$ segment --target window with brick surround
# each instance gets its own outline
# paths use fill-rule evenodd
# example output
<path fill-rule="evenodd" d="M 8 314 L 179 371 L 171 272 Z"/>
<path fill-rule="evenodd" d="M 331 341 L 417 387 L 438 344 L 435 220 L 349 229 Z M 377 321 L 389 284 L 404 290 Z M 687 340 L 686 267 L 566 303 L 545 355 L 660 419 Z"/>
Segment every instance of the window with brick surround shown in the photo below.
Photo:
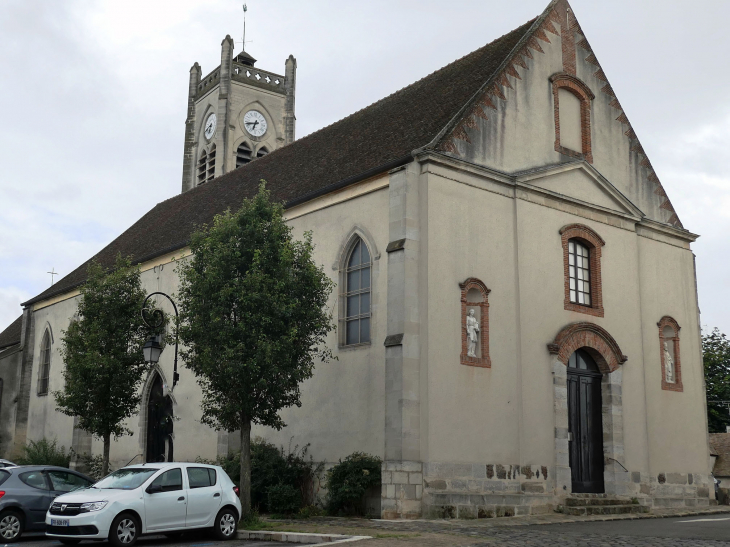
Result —
<path fill-rule="evenodd" d="M 591 105 L 594 95 L 585 83 L 576 77 L 566 73 L 559 73 L 551 76 L 554 105 L 555 131 L 555 150 L 561 154 L 582 159 L 592 164 L 591 121 Z"/>
<path fill-rule="evenodd" d="M 657 324 L 659 330 L 661 374 L 661 384 L 663 390 L 679 392 L 683 391 L 681 368 L 679 332 L 681 328 L 673 318 L 665 315 Z"/>
<path fill-rule="evenodd" d="M 489 309 L 488 296 L 491 291 L 483 282 L 475 278 L 469 278 L 459 285 L 461 292 L 461 351 L 460 362 L 464 365 L 487 368 L 491 368 L 491 361 L 489 351 Z M 467 321 L 471 311 L 475 311 L 473 317 L 478 322 L 477 341 L 474 356 L 469 356 L 469 327 Z"/>
<path fill-rule="evenodd" d="M 371 321 L 371 254 L 366 244 L 359 236 L 354 236 L 350 244 L 343 272 L 342 281 L 343 289 L 341 293 L 341 344 L 347 346 L 370 343 Z"/>
<path fill-rule="evenodd" d="M 41 344 L 39 374 L 38 378 L 37 391 L 37 395 L 47 395 L 48 391 L 50 371 L 51 347 L 51 341 L 50 332 L 46 329 Z"/>
<path fill-rule="evenodd" d="M 576 224 L 564 226 L 560 231 L 563 252 L 564 272 L 564 310 L 574 311 L 600 317 L 605 316 L 602 301 L 601 256 L 605 242 L 596 232 L 587 226 Z"/>

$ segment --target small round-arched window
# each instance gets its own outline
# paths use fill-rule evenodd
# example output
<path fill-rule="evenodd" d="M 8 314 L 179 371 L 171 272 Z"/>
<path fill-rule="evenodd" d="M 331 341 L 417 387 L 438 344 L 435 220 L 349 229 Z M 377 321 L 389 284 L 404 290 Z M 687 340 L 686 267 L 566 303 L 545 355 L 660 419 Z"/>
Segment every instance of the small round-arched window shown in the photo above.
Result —
<path fill-rule="evenodd" d="M 371 298 L 371 255 L 366 245 L 361 238 L 356 237 L 346 263 L 344 301 L 344 309 L 345 345 L 352 345 L 370 342 Z"/>

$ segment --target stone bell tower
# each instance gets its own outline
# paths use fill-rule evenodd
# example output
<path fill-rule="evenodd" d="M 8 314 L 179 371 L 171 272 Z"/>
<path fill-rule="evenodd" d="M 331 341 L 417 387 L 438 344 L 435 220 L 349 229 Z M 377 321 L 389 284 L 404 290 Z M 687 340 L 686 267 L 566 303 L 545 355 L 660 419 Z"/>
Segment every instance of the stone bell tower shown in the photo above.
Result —
<path fill-rule="evenodd" d="M 234 42 L 229 35 L 222 42 L 221 65 L 204 77 L 197 62 L 190 69 L 188 105 L 185 134 L 182 193 L 247 163 L 293 141 L 295 137 L 295 91 L 297 62 L 291 54 L 285 62 L 285 74 L 281 75 L 255 68 L 256 59 L 244 51 L 233 57 Z"/>

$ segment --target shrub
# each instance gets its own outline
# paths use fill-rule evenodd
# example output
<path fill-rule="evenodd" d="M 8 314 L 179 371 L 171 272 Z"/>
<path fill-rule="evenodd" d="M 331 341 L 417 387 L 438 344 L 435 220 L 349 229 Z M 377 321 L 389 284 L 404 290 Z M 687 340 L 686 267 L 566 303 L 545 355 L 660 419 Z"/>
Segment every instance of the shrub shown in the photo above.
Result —
<path fill-rule="evenodd" d="M 284 515 L 292 515 L 298 513 L 302 505 L 301 496 L 301 492 L 290 484 L 280 483 L 280 484 L 269 486 L 268 491 L 268 497 L 267 501 L 269 510 L 273 513 Z"/>
<path fill-rule="evenodd" d="M 251 443 L 251 505 L 263 513 L 273 512 L 283 514 L 295 513 L 304 506 L 314 505 L 319 476 L 323 468 L 323 464 L 316 464 L 308 453 L 309 444 L 301 448 L 295 446 L 287 451 L 257 436 Z M 270 506 L 269 499 L 269 489 L 282 485 L 288 486 L 297 493 L 297 507 L 292 511 Z M 197 462 L 219 465 L 223 468 L 235 484 L 240 484 L 240 451 L 219 457 L 213 462 L 197 458 Z M 284 491 L 280 488 L 274 495 L 277 504 Z"/>
<path fill-rule="evenodd" d="M 102 471 L 103 465 L 103 458 L 102 454 L 92 455 L 85 453 L 84 454 L 77 456 L 77 461 L 80 465 L 81 471 L 96 481 L 101 480 L 104 476 Z M 110 474 L 113 470 L 113 469 L 110 464 L 109 469 Z"/>
<path fill-rule="evenodd" d="M 38 441 L 29 441 L 27 445 L 23 447 L 21 455 L 15 462 L 20 465 L 50 465 L 68 468 L 73 454 L 73 450 L 65 451 L 65 446 L 57 446 L 57 440 L 50 441 L 44 438 Z"/>
<path fill-rule="evenodd" d="M 342 460 L 327 472 L 327 509 L 332 514 L 363 514 L 363 497 L 370 487 L 381 484 L 381 460 L 377 457 L 362 453 L 356 452 Z"/>

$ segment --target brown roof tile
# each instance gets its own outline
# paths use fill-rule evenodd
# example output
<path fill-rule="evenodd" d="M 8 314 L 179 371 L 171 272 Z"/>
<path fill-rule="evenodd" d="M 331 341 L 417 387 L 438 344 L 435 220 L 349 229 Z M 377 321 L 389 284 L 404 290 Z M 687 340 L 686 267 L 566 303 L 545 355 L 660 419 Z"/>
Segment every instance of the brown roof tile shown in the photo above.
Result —
<path fill-rule="evenodd" d="M 715 477 L 730 477 L 730 433 L 709 433 L 709 441 L 711 453 L 718 456 L 715 462 L 713 473 Z"/>
<path fill-rule="evenodd" d="M 4 331 L 0 332 L 0 349 L 20 343 L 21 339 L 22 315 L 21 315 L 7 327 Z"/>
<path fill-rule="evenodd" d="M 411 160 L 413 151 L 428 145 L 445 129 L 508 58 L 515 47 L 531 30 L 532 20 L 487 45 L 381 100 L 339 121 L 194 189 L 160 203 L 94 257 L 104 265 L 111 265 L 117 253 L 132 257 L 137 263 L 183 247 L 196 227 L 211 222 L 214 216 L 230 207 L 235 208 L 246 198 L 255 194 L 260 180 L 265 178 L 273 199 L 284 202 L 289 206 L 316 196 Z M 66 292 L 82 284 L 86 277 L 87 262 L 29 301 L 24 306 Z"/>

